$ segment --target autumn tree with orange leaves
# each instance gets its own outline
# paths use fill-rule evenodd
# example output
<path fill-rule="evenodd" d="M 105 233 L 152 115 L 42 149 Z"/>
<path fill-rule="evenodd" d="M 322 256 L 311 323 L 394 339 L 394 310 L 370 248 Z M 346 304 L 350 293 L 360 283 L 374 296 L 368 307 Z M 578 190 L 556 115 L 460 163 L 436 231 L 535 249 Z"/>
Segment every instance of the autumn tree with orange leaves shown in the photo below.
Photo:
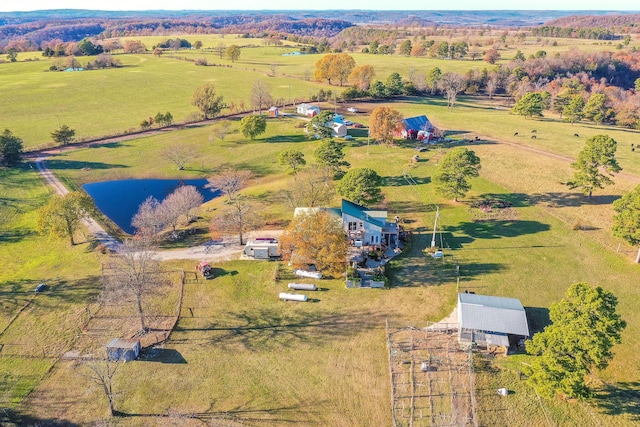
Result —
<path fill-rule="evenodd" d="M 325 210 L 314 208 L 295 216 L 280 238 L 279 245 L 283 260 L 291 261 L 291 266 L 295 269 L 307 269 L 309 264 L 313 264 L 324 275 L 338 277 L 346 270 L 347 240 L 343 230 L 341 218 Z"/>
<path fill-rule="evenodd" d="M 402 122 L 403 117 L 400 112 L 390 107 L 377 107 L 372 112 L 369 124 L 369 136 L 375 140 L 387 144 L 393 144 L 394 137 L 402 128 Z"/>

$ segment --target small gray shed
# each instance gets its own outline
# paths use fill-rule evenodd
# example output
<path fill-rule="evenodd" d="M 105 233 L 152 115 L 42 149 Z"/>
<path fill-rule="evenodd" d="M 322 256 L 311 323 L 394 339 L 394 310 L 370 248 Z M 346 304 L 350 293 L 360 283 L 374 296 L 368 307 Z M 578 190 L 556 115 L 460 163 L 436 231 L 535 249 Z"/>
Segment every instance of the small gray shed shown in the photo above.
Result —
<path fill-rule="evenodd" d="M 118 338 L 115 338 L 106 346 L 108 361 L 123 361 L 125 362 L 132 361 L 138 358 L 141 348 L 139 340 L 135 340 Z"/>
<path fill-rule="evenodd" d="M 529 330 L 525 311 L 519 299 L 464 293 L 459 293 L 458 301 L 459 342 L 472 342 L 482 346 L 488 347 L 492 345 L 506 347 L 517 345 L 521 341 L 529 337 Z"/>

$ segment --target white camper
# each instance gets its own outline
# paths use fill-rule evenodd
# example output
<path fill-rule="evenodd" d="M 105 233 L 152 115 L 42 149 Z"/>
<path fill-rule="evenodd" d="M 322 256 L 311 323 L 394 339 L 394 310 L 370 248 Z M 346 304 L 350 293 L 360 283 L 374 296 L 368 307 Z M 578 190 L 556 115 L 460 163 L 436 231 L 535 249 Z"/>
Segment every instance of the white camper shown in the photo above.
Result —
<path fill-rule="evenodd" d="M 278 241 L 274 238 L 256 238 L 248 241 L 243 252 L 247 256 L 256 259 L 266 259 L 266 260 L 279 258 L 281 255 L 278 248 Z"/>

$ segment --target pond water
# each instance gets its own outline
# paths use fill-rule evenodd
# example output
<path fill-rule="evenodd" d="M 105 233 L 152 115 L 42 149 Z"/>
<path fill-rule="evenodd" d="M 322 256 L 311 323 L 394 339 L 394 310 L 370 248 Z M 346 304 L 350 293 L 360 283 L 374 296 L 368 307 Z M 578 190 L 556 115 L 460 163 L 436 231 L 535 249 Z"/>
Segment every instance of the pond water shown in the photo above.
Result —
<path fill-rule="evenodd" d="M 138 210 L 141 203 L 151 196 L 155 198 L 160 202 L 181 185 L 194 185 L 203 196 L 205 203 L 217 196 L 218 192 L 205 188 L 208 183 L 207 179 L 177 180 L 143 179 L 129 179 L 127 180 L 106 181 L 86 184 L 81 186 L 93 200 L 100 211 L 127 233 L 134 234 L 135 230 L 131 223 L 132 218 Z"/>

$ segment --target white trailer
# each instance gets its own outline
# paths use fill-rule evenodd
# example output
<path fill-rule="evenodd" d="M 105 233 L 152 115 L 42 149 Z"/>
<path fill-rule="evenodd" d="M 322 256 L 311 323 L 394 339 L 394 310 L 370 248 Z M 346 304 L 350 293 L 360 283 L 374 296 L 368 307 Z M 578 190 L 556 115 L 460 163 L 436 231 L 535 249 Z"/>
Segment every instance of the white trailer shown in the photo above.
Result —
<path fill-rule="evenodd" d="M 299 294 L 295 294 L 283 292 L 279 294 L 279 298 L 282 300 L 289 301 L 296 301 L 303 302 L 307 301 L 307 296 L 305 295 Z"/>
<path fill-rule="evenodd" d="M 270 259 L 279 258 L 281 254 L 280 254 L 278 246 L 278 242 L 276 239 L 265 238 L 261 239 L 257 239 L 248 241 L 243 252 L 245 256 L 251 257 L 255 259 Z"/>
<path fill-rule="evenodd" d="M 300 290 L 313 291 L 317 290 L 317 286 L 314 284 L 294 283 L 289 283 L 287 288 L 294 290 Z"/>

